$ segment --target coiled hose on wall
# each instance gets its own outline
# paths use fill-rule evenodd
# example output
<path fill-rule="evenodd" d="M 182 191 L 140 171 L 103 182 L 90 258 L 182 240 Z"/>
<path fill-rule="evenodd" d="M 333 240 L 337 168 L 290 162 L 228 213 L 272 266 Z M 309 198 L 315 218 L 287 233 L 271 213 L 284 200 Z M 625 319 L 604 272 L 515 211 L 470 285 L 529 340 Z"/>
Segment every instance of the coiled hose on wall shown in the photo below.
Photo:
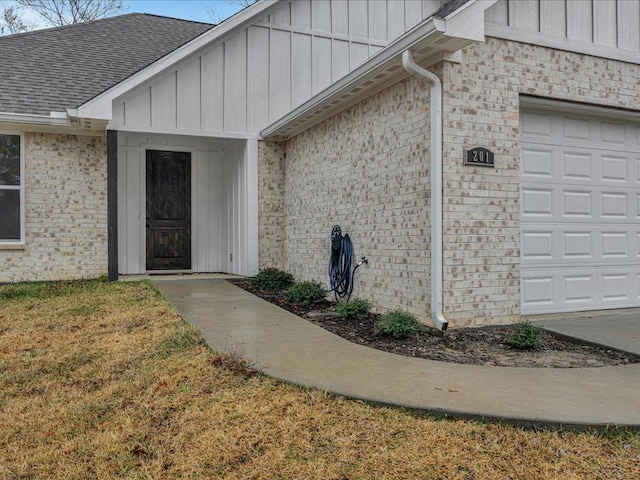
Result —
<path fill-rule="evenodd" d="M 339 225 L 335 225 L 332 230 L 331 235 L 331 251 L 329 265 L 329 280 L 331 288 L 335 295 L 336 301 L 348 301 L 353 291 L 354 286 L 353 282 L 355 271 L 359 268 L 362 263 L 368 263 L 365 257 L 352 269 L 353 245 L 348 234 L 343 236 Z"/>

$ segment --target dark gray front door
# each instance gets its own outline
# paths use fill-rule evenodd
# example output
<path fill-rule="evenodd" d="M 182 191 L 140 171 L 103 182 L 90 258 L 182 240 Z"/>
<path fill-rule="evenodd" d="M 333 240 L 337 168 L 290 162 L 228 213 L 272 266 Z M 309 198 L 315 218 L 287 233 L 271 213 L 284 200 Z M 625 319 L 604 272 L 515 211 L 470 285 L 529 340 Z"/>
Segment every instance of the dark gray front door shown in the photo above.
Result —
<path fill-rule="evenodd" d="M 147 151 L 146 160 L 146 270 L 178 270 L 191 268 L 191 154 L 185 152 Z"/>

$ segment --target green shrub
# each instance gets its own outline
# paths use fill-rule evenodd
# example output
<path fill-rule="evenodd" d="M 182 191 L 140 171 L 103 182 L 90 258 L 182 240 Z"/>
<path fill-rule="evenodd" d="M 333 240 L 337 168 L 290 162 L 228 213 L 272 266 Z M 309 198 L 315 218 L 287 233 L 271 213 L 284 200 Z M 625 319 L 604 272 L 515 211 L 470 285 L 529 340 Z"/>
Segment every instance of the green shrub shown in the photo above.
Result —
<path fill-rule="evenodd" d="M 349 320 L 359 320 L 365 318 L 370 312 L 372 306 L 369 301 L 355 298 L 346 302 L 338 304 L 335 311 L 343 318 Z"/>
<path fill-rule="evenodd" d="M 251 279 L 251 284 L 254 288 L 273 290 L 285 290 L 291 287 L 294 283 L 294 279 L 293 275 L 285 271 L 275 268 L 265 268 L 260 270 L 258 274 Z"/>
<path fill-rule="evenodd" d="M 423 330 L 423 326 L 417 320 L 414 315 L 400 310 L 396 310 L 383 315 L 376 326 L 377 333 L 384 336 L 390 336 L 396 339 L 401 339 L 417 333 Z"/>
<path fill-rule="evenodd" d="M 297 283 L 287 292 L 287 300 L 295 303 L 303 307 L 307 307 L 324 300 L 326 296 L 326 290 L 319 282 L 313 281 L 307 281 L 303 282 Z"/>
<path fill-rule="evenodd" d="M 507 342 L 512 347 L 523 350 L 533 349 L 542 346 L 543 340 L 542 329 L 528 322 L 520 322 L 515 324 L 511 327 Z"/>

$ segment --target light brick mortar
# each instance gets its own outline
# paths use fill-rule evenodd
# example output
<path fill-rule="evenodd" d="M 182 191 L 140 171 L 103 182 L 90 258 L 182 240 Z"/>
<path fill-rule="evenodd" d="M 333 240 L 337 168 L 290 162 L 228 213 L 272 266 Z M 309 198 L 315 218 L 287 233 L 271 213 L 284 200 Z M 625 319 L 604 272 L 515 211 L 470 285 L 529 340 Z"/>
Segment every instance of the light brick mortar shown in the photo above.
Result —
<path fill-rule="evenodd" d="M 285 220 L 284 189 L 284 168 L 285 146 L 281 143 L 261 141 L 258 147 L 258 159 L 259 199 L 258 203 L 259 219 L 259 268 L 270 267 L 284 268 L 285 264 L 284 252 Z"/>
<path fill-rule="evenodd" d="M 520 319 L 520 252 L 519 155 L 518 149 L 520 94 L 615 107 L 640 109 L 639 66 L 510 41 L 488 38 L 486 43 L 465 48 L 461 64 L 445 62 L 438 69 L 444 84 L 444 309 L 453 326 L 509 323 Z M 299 278 L 325 281 L 331 225 L 338 222 L 354 241 L 357 256 L 366 255 L 372 263 L 358 271 L 355 295 L 371 299 L 380 310 L 403 308 L 426 320 L 429 307 L 429 201 L 427 85 L 410 79 L 372 97 L 288 141 L 285 172 L 286 248 L 287 268 Z M 496 154 L 495 170 L 462 166 L 463 148 L 478 145 L 490 147 Z"/>
<path fill-rule="evenodd" d="M 7 282 L 97 277 L 107 272 L 107 196 L 106 141 L 103 137 L 47 134 L 41 133 L 25 133 L 26 225 L 26 250 L 0 250 L 0 282 Z"/>
<path fill-rule="evenodd" d="M 287 142 L 285 166 L 286 242 L 286 267 L 299 279 L 320 281 L 327 285 L 327 269 L 330 251 L 330 232 L 335 223 L 353 240 L 355 261 L 364 255 L 369 259 L 369 265 L 361 267 L 356 274 L 354 296 L 371 299 L 378 311 L 400 308 L 411 312 L 425 321 L 429 308 L 429 184 L 427 154 L 429 134 L 428 123 L 428 98 L 423 86 L 416 79 L 409 79 L 356 105 Z"/>
<path fill-rule="evenodd" d="M 520 276 L 519 122 L 520 94 L 606 106 L 640 109 L 640 66 L 510 41 L 489 38 L 485 44 L 476 44 L 463 49 L 462 64 L 445 63 L 443 72 L 444 94 L 444 241 L 444 283 L 445 313 L 455 326 L 513 322 L 520 319 Z M 478 145 L 489 147 L 496 153 L 496 169 L 462 166 L 463 148 Z"/>

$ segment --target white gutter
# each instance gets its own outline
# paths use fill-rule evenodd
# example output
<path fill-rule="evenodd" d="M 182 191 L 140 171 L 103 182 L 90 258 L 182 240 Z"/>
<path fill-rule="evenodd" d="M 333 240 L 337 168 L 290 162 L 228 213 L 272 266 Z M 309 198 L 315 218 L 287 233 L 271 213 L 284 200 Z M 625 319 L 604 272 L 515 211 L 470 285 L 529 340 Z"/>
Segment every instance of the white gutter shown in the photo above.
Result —
<path fill-rule="evenodd" d="M 70 126 L 70 120 L 66 114 L 64 116 L 58 112 L 53 112 L 49 115 L 20 114 L 5 112 L 0 112 L 0 122 L 17 123 L 25 123 L 41 125 L 66 126 Z"/>
<path fill-rule="evenodd" d="M 443 313 L 443 243 L 442 210 L 443 201 L 442 194 L 442 145 L 443 141 L 442 118 L 442 85 L 440 79 L 434 74 L 416 64 L 411 50 L 404 50 L 402 57 L 403 66 L 407 72 L 419 78 L 427 80 L 430 85 L 430 100 L 431 134 L 430 146 L 431 154 L 430 172 L 431 180 L 431 313 L 433 323 L 439 330 L 443 331 L 447 330 L 448 322 Z"/>

